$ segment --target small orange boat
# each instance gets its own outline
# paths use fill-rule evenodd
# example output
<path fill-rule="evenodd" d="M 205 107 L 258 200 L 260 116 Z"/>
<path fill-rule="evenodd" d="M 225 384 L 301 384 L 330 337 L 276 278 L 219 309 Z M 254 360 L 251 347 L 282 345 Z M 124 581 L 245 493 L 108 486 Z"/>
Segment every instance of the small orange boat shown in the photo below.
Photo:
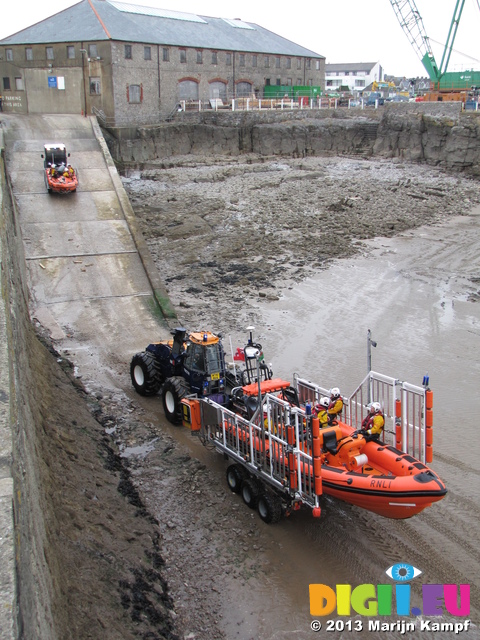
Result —
<path fill-rule="evenodd" d="M 324 458 L 322 466 L 322 477 L 323 493 L 388 518 L 401 519 L 412 517 L 443 498 L 447 492 L 445 485 L 430 468 L 414 457 L 394 447 L 374 440 L 367 442 L 364 437 L 351 427 L 340 422 L 337 426 L 319 430 L 323 443 Z"/>
<path fill-rule="evenodd" d="M 230 488 L 234 491 L 241 491 L 242 481 L 248 478 L 245 501 L 251 507 L 252 491 L 274 493 L 282 504 L 282 511 L 288 512 L 301 504 L 310 505 L 314 516 L 320 516 L 320 498 L 322 494 L 338 499 L 387 518 L 404 519 L 414 516 L 444 497 L 448 491 L 438 475 L 419 459 L 389 443 L 373 439 L 354 427 L 339 420 L 321 429 L 319 419 L 289 401 L 293 392 L 303 393 L 298 379 L 296 390 L 286 381 L 276 378 L 246 385 L 241 388 L 246 410 L 243 415 L 225 408 L 208 399 L 184 399 L 185 413 L 184 424 L 193 430 L 199 430 L 202 441 L 210 443 L 235 463 L 227 475 Z"/>
<path fill-rule="evenodd" d="M 65 145 L 60 143 L 50 143 L 44 145 L 44 154 L 41 156 L 44 160 L 44 175 L 45 185 L 49 193 L 68 193 L 75 192 L 78 186 L 78 179 L 77 172 L 68 163 L 69 153 L 67 154 Z"/>

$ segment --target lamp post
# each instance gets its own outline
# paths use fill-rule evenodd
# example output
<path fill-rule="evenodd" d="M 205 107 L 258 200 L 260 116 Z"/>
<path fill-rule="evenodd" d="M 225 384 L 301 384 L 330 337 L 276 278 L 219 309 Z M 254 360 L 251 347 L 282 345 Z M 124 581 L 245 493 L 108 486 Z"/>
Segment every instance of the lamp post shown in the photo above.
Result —
<path fill-rule="evenodd" d="M 82 48 L 80 51 L 82 55 L 82 76 L 83 80 L 84 100 L 84 115 L 86 118 L 87 114 L 87 104 L 86 91 L 85 70 L 84 58 L 87 53 L 87 50 Z"/>

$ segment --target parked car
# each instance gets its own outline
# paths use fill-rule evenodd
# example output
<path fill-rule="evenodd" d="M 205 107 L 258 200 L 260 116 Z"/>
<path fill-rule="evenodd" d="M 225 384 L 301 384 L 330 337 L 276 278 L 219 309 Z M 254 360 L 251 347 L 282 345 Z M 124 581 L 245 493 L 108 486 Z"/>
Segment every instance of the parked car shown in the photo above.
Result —
<path fill-rule="evenodd" d="M 383 96 L 382 96 L 380 92 L 372 92 L 369 96 L 367 100 L 366 105 L 367 107 L 371 107 L 380 106 L 384 105 L 385 100 Z"/>

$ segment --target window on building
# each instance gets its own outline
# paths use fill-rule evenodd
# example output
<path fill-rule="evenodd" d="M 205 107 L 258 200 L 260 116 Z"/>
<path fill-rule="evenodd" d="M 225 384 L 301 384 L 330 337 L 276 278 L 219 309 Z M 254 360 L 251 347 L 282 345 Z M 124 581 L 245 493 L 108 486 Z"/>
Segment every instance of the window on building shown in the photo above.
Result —
<path fill-rule="evenodd" d="M 54 52 L 53 47 L 46 47 L 46 59 L 49 60 L 53 60 L 54 58 Z"/>
<path fill-rule="evenodd" d="M 16 77 L 15 80 L 15 87 L 17 91 L 23 91 L 24 89 L 24 85 L 23 78 L 21 77 Z"/>
<path fill-rule="evenodd" d="M 265 56 L 264 61 L 264 65 L 265 67 L 269 67 L 269 56 Z"/>
<path fill-rule="evenodd" d="M 310 59 L 306 59 L 305 64 L 306 62 L 305 67 L 307 70 L 311 69 L 311 61 Z"/>
<path fill-rule="evenodd" d="M 281 78 L 277 78 L 276 80 L 276 84 L 277 86 L 281 86 Z"/>
<path fill-rule="evenodd" d="M 213 65 L 217 65 L 218 63 L 218 52 L 214 51 L 212 51 L 212 58 L 211 62 Z M 231 54 L 227 54 L 227 64 L 231 64 Z M 228 62 L 228 58 L 230 55 L 230 62 Z"/>
<path fill-rule="evenodd" d="M 8 77 L 3 77 L 3 90 L 8 91 L 10 90 L 10 78 Z"/>
<path fill-rule="evenodd" d="M 7 48 L 5 51 L 6 55 L 6 60 L 9 61 L 13 61 L 13 51 L 11 48 Z"/>
<path fill-rule="evenodd" d="M 185 63 L 187 62 L 187 58 L 186 49 L 181 49 L 179 50 L 180 58 L 180 63 Z"/>
<path fill-rule="evenodd" d="M 280 68 L 281 66 L 281 59 L 280 57 L 276 57 L 275 62 L 276 68 Z"/>
<path fill-rule="evenodd" d="M 67 46 L 67 58 L 70 59 L 74 59 L 75 57 L 75 47 L 73 46 Z"/>
<path fill-rule="evenodd" d="M 297 70 L 302 68 L 302 62 L 301 58 L 297 58 Z"/>
<path fill-rule="evenodd" d="M 286 68 L 289 69 L 291 68 L 291 58 L 286 58 Z"/>
<path fill-rule="evenodd" d="M 239 54 L 239 66 L 241 67 L 245 67 L 245 54 Z"/>
<path fill-rule="evenodd" d="M 315 67 L 317 71 L 320 70 L 320 60 L 316 60 Z"/>
<path fill-rule="evenodd" d="M 93 95 L 101 95 L 101 81 L 100 77 L 90 77 L 89 80 L 90 94 Z"/>
<path fill-rule="evenodd" d="M 252 88 L 252 84 L 248 82 L 239 82 L 236 86 L 236 93 L 237 97 L 249 97 L 253 94 Z"/>
<path fill-rule="evenodd" d="M 209 84 L 209 93 L 210 99 L 216 99 L 227 100 L 227 87 L 226 83 L 219 81 L 214 81 Z"/>
<path fill-rule="evenodd" d="M 143 89 L 142 85 L 128 85 L 127 90 L 127 98 L 129 103 L 133 103 L 140 104 L 143 100 Z"/>
<path fill-rule="evenodd" d="M 163 52 L 162 57 L 164 62 L 169 62 L 169 49 L 167 48 L 163 48 Z"/>
<path fill-rule="evenodd" d="M 203 62 L 203 54 L 202 50 L 197 50 L 196 54 L 197 58 L 197 64 L 202 64 Z"/>
<path fill-rule="evenodd" d="M 226 56 L 226 65 L 228 65 L 228 66 L 232 65 L 232 55 L 231 53 L 227 53 Z"/>
<path fill-rule="evenodd" d="M 252 55 L 252 67 L 257 67 L 258 60 L 258 56 L 256 55 Z"/>
<path fill-rule="evenodd" d="M 124 55 L 125 59 L 132 59 L 132 45 L 128 44 L 124 46 Z"/>
<path fill-rule="evenodd" d="M 179 100 L 198 100 L 199 94 L 198 87 L 198 83 L 194 81 L 190 80 L 185 80 L 178 83 L 178 92 Z"/>
<path fill-rule="evenodd" d="M 25 47 L 25 56 L 26 60 L 33 60 L 33 50 L 31 47 L 27 47 L 26 49 Z"/>
<path fill-rule="evenodd" d="M 265 84 L 266 86 L 270 86 L 271 83 L 270 78 L 266 78 L 265 80 Z"/>
<path fill-rule="evenodd" d="M 292 78 L 287 78 L 287 83 L 286 81 L 287 86 L 292 86 Z"/>
<path fill-rule="evenodd" d="M 356 79 L 355 82 L 355 87 L 361 87 L 359 88 L 365 87 L 365 80 L 361 79 Z"/>
<path fill-rule="evenodd" d="M 144 60 L 151 60 L 151 47 L 149 46 L 145 46 L 144 49 Z"/>
<path fill-rule="evenodd" d="M 352 73 L 353 76 L 356 76 L 357 74 L 356 70 L 355 72 L 354 70 Z"/>
<path fill-rule="evenodd" d="M 97 45 L 95 44 L 89 44 L 88 47 L 88 57 L 93 58 L 97 58 L 98 56 L 97 49 Z"/>
<path fill-rule="evenodd" d="M 350 74 L 350 72 L 349 71 L 345 71 L 345 76 L 349 76 Z"/>
<path fill-rule="evenodd" d="M 296 85 L 298 86 L 302 86 L 303 84 L 302 78 L 297 78 L 297 80 Z"/>

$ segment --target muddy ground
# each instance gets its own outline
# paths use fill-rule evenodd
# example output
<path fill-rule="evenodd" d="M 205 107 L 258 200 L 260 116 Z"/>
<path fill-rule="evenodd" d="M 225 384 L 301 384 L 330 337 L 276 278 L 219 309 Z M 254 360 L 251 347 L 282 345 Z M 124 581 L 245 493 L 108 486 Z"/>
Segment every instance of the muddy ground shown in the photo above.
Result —
<path fill-rule="evenodd" d="M 272 557 L 282 562 L 282 532 L 275 533 L 227 489 L 218 455 L 192 443 L 192 436 L 167 424 L 161 414 L 159 398 L 143 399 L 128 391 L 128 361 L 116 392 L 98 387 L 94 380 L 80 380 L 63 355 L 47 361 L 44 350 L 31 347 L 37 369 L 31 375 L 45 381 L 39 392 L 39 416 L 43 418 L 45 473 L 64 480 L 61 487 L 51 485 L 51 543 L 58 553 L 58 586 L 69 602 L 57 602 L 62 638 L 117 638 L 211 640 L 256 638 L 263 605 L 268 599 Z M 247 157 L 206 159 L 176 158 L 166 165 L 131 172 L 123 180 L 159 271 L 163 275 L 181 323 L 189 329 L 209 328 L 245 338 L 245 327 L 258 319 L 256 305 L 260 297 L 276 299 L 287 288 L 337 259 L 366 251 L 362 239 L 392 235 L 409 228 L 435 223 L 467 211 L 480 202 L 480 183 L 457 175 L 446 175 L 435 168 L 361 159 L 315 158 L 296 160 Z M 327 512 L 314 534 L 325 541 L 337 536 Z M 349 539 L 336 541 L 338 580 Z M 346 504 L 334 517 L 348 529 L 353 509 Z M 293 637 L 277 628 L 268 637 Z M 295 637 L 312 637 L 307 625 Z M 358 520 L 368 532 L 369 520 L 362 514 Z M 362 571 L 365 581 L 377 581 L 377 577 Z M 77 388 L 66 385 L 64 372 Z"/>
<path fill-rule="evenodd" d="M 334 158 L 272 159 L 250 156 L 238 158 L 205 158 L 177 157 L 169 163 L 127 174 L 123 181 L 155 261 L 166 282 L 169 294 L 183 324 L 190 329 L 209 328 L 244 334 L 245 327 L 255 319 L 255 302 L 259 296 L 277 300 L 283 288 L 290 288 L 319 269 L 325 269 L 333 259 L 349 257 L 366 250 L 362 240 L 377 237 L 389 237 L 405 230 L 442 221 L 447 217 L 467 212 L 480 201 L 479 182 L 457 175 L 449 175 L 432 167 L 377 160 Z"/>
<path fill-rule="evenodd" d="M 331 264 L 333 260 L 368 252 L 363 239 L 389 237 L 407 229 L 439 223 L 451 216 L 466 214 L 480 201 L 480 183 L 458 175 L 446 174 L 432 167 L 361 159 L 329 158 L 288 159 L 242 158 L 193 159 L 175 158 L 170 163 L 130 172 L 123 181 L 157 266 L 163 275 L 180 323 L 189 329 L 214 329 L 243 340 L 246 326 L 253 323 L 262 330 L 257 304 L 260 299 L 278 299 L 287 288 Z M 217 481 L 222 468 L 210 469 L 213 457 L 198 463 L 194 448 L 184 461 L 177 437 L 161 444 L 159 454 L 155 439 L 166 437 L 151 423 L 151 452 L 128 458 L 133 478 L 144 484 L 146 502 L 154 514 L 161 502 L 165 551 L 176 568 L 169 573 L 169 582 L 183 626 L 196 637 L 254 638 L 256 627 L 241 619 L 242 605 L 239 594 L 258 590 L 263 596 L 268 590 L 261 575 L 271 573 L 266 554 L 269 544 L 268 529 Z M 138 422 L 125 428 L 135 443 L 148 441 L 149 416 L 161 406 L 133 400 Z M 320 536 L 329 536 L 332 529 L 327 518 L 320 523 Z M 339 292 L 326 292 L 326 304 L 335 303 Z M 299 638 L 310 637 L 306 630 L 295 630 Z M 352 509 L 341 506 L 348 523 Z M 279 629 L 267 637 L 281 637 Z"/>

